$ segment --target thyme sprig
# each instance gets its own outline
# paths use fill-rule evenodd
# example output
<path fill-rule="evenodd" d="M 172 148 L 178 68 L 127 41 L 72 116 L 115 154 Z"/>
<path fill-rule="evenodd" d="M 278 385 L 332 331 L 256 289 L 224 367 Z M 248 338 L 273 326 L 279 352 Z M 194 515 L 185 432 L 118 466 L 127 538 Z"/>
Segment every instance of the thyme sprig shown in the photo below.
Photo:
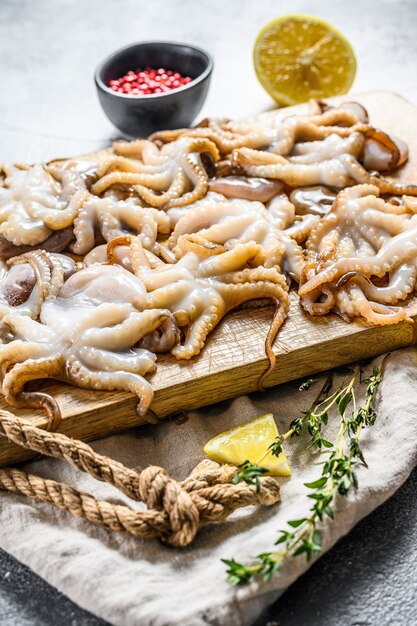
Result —
<path fill-rule="evenodd" d="M 346 496 L 352 487 L 358 488 L 356 469 L 359 464 L 367 467 L 359 441 L 362 429 L 375 423 L 376 415 L 374 404 L 376 393 L 382 377 L 382 364 L 380 369 L 375 366 L 370 376 L 361 381 L 366 384 L 366 401 L 362 407 L 357 408 L 355 385 L 360 377 L 360 367 L 355 370 L 349 381 L 345 381 L 329 396 L 332 384 L 331 376 L 327 378 L 312 406 L 298 418 L 292 422 L 289 431 L 276 439 L 259 462 L 270 452 L 278 456 L 282 451 L 282 445 L 285 440 L 300 435 L 305 424 L 311 439 L 308 448 L 314 447 L 330 456 L 322 464 L 322 472 L 318 479 L 304 484 L 309 491 L 308 498 L 313 501 L 308 516 L 288 521 L 289 530 L 281 530 L 275 545 L 279 545 L 280 549 L 260 554 L 252 565 L 246 565 L 233 559 L 222 559 L 227 566 L 228 582 L 233 585 L 245 584 L 255 576 L 260 576 L 264 582 L 268 582 L 281 566 L 288 555 L 294 557 L 304 554 L 307 560 L 320 553 L 324 534 L 319 526 L 325 517 L 334 518 L 333 504 L 337 495 Z M 335 442 L 332 443 L 322 437 L 322 426 L 328 424 L 328 411 L 336 407 L 339 414 L 340 425 Z M 259 489 L 259 478 L 266 470 L 259 465 L 246 462 L 242 470 L 235 475 L 235 482 L 253 480 Z"/>
<path fill-rule="evenodd" d="M 269 470 L 257 463 L 253 463 L 247 460 L 238 466 L 238 470 L 232 479 L 232 483 L 236 484 L 242 481 L 250 485 L 256 485 L 256 491 L 259 492 L 260 488 L 260 477 Z"/>
<path fill-rule="evenodd" d="M 321 427 L 321 421 L 327 424 L 327 413 L 315 415 L 314 411 L 319 405 L 330 389 L 332 384 L 332 375 L 329 375 L 326 380 L 309 411 L 303 412 L 302 416 L 293 421 L 290 425 L 289 431 L 282 435 L 278 435 L 258 461 L 254 462 L 247 460 L 238 465 L 238 470 L 232 480 L 232 483 L 236 484 L 242 481 L 250 485 L 255 485 L 258 492 L 260 488 L 260 483 L 259 478 L 269 470 L 261 465 L 264 460 L 270 453 L 278 457 L 283 451 L 282 444 L 291 437 L 300 435 L 303 426 L 307 421 L 310 434 L 314 437 L 317 444 L 328 446 L 329 442 L 319 439 L 319 434 Z M 299 388 L 307 389 L 316 379 L 308 379 L 305 384 L 307 387 L 302 386 Z"/>

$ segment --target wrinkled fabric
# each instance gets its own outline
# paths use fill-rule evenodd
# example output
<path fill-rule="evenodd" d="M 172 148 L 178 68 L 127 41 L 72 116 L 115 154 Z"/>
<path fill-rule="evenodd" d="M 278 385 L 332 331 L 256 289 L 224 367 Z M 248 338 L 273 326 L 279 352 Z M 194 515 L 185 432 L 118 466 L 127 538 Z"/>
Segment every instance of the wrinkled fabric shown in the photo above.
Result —
<path fill-rule="evenodd" d="M 271 507 L 248 507 L 235 512 L 227 521 L 203 527 L 191 546 L 182 550 L 169 548 L 156 540 L 142 541 L 107 531 L 44 504 L 35 503 L 24 497 L 5 493 L 0 493 L 0 546 L 25 564 L 81 606 L 117 626 L 193 626 L 212 625 L 247 626 L 298 577 L 310 566 L 303 556 L 289 559 L 268 585 L 256 582 L 239 588 L 231 588 L 227 583 L 222 558 L 235 558 L 246 563 L 255 555 L 272 549 L 280 529 L 285 529 L 287 520 L 306 516 L 311 505 L 304 482 L 319 478 L 318 454 L 306 449 L 306 437 L 289 440 L 286 450 L 293 472 L 292 478 L 281 479 L 281 503 Z M 387 360 L 376 406 L 378 416 L 375 426 L 363 430 L 362 446 L 369 468 L 358 469 L 359 489 L 335 500 L 335 521 L 324 521 L 323 553 L 359 521 L 394 493 L 406 479 L 417 462 L 417 428 L 416 349 L 407 349 L 391 354 Z M 319 389 L 319 382 L 303 393 L 298 390 L 298 382 L 188 413 L 188 421 L 180 425 L 170 422 L 155 426 L 146 426 L 95 442 L 93 448 L 139 470 L 152 463 L 165 467 L 174 478 L 181 479 L 203 458 L 202 448 L 209 438 L 222 431 L 266 412 L 272 412 L 282 433 L 288 429 L 289 423 L 311 404 Z M 126 496 L 57 460 L 46 459 L 25 464 L 26 471 L 69 483 L 100 498 L 132 504 Z M 326 430 L 327 438 L 335 438 L 339 419 L 333 415 Z"/>

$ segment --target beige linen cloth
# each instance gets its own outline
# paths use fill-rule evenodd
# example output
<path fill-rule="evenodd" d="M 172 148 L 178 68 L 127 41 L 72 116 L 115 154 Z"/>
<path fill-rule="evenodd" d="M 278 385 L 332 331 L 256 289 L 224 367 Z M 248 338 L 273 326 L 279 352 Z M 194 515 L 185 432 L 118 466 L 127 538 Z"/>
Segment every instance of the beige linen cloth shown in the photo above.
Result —
<path fill-rule="evenodd" d="M 292 439 L 286 450 L 293 469 L 293 478 L 281 480 L 282 502 L 272 507 L 248 508 L 235 512 L 228 521 L 203 528 L 192 545 L 183 550 L 169 548 L 155 540 L 142 541 L 110 532 L 75 518 L 46 504 L 36 504 L 22 496 L 0 493 L 0 545 L 80 605 L 117 626 L 198 626 L 202 625 L 243 626 L 251 624 L 266 606 L 275 600 L 308 566 L 303 556 L 290 559 L 268 585 L 253 583 L 241 588 L 232 588 L 225 582 L 225 567 L 220 558 L 234 558 L 244 561 L 272 548 L 279 529 L 286 528 L 286 521 L 305 515 L 310 505 L 303 483 L 319 477 L 321 467 L 314 464 L 318 456 L 305 451 L 305 439 Z M 337 500 L 335 507 L 335 520 L 326 522 L 323 551 L 327 550 L 356 523 L 390 496 L 404 481 L 417 462 L 417 393 L 416 382 L 417 350 L 408 349 L 393 353 L 388 359 L 377 405 L 378 418 L 374 427 L 364 430 L 363 449 L 370 469 L 359 469 L 359 490 Z M 151 463 L 163 465 L 175 478 L 183 478 L 203 456 L 202 447 L 208 439 L 219 432 L 265 412 L 273 412 L 281 432 L 285 432 L 290 422 L 309 406 L 318 390 L 318 383 L 307 392 L 299 392 L 295 383 L 192 412 L 188 421 L 181 425 L 167 422 L 157 426 L 148 426 L 96 442 L 93 448 L 132 467 L 142 468 Z M 101 498 L 122 502 L 126 499 L 108 485 L 99 483 L 59 461 L 46 459 L 26 464 L 27 471 L 70 483 Z M 337 417 L 329 422 L 329 436 L 333 437 L 338 421 Z"/>

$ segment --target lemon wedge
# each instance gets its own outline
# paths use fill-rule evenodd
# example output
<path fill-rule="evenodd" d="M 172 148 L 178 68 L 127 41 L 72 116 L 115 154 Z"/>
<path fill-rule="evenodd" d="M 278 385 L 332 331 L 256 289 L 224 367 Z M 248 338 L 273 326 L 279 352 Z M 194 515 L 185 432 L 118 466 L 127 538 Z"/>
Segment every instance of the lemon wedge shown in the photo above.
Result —
<path fill-rule="evenodd" d="M 331 25 L 316 17 L 301 15 L 290 15 L 273 20 L 261 30 L 256 40 L 253 53 L 255 70 L 259 80 L 268 93 L 280 104 L 286 106 L 304 102 L 312 98 L 320 99 L 347 93 L 352 85 L 356 71 L 356 60 L 352 47 L 343 35 Z"/>
<path fill-rule="evenodd" d="M 204 448 L 204 452 L 212 459 L 223 464 L 229 464 L 237 466 L 246 461 L 257 463 L 268 469 L 268 473 L 273 475 L 290 476 L 291 470 L 286 456 L 283 452 L 277 457 L 270 452 L 265 456 L 268 448 L 278 435 L 278 430 L 272 414 L 266 414 L 221 433 L 208 441 Z"/>

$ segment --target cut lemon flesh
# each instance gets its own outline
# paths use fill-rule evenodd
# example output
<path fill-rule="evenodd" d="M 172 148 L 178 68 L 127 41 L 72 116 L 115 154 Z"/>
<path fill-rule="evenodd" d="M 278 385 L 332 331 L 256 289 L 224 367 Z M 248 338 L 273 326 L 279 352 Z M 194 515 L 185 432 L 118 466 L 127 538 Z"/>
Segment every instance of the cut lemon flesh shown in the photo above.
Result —
<path fill-rule="evenodd" d="M 216 436 L 208 441 L 204 448 L 204 452 L 212 459 L 223 464 L 229 464 L 237 466 L 247 461 L 258 463 L 263 467 L 267 468 L 269 474 L 284 476 L 291 476 L 291 470 L 286 456 L 283 452 L 277 457 L 270 452 L 265 456 L 268 448 L 278 435 L 278 430 L 272 414 L 266 414 L 233 428 Z"/>
<path fill-rule="evenodd" d="M 260 31 L 254 46 L 254 60 L 255 70 L 259 80 L 268 93 L 280 104 L 285 106 L 304 102 L 312 98 L 318 99 L 347 93 L 352 85 L 356 71 L 356 60 L 352 47 L 341 33 L 325 21 L 315 17 L 300 15 L 289 15 L 272 21 Z"/>

